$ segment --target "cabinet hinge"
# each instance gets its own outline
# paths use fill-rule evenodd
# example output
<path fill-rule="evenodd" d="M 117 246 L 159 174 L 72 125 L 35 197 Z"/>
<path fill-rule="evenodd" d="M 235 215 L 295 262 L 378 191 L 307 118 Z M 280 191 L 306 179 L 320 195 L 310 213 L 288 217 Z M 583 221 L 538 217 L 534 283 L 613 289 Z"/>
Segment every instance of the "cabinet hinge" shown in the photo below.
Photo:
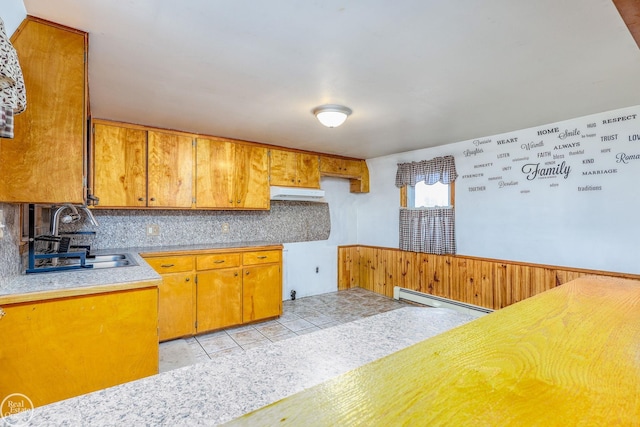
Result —
<path fill-rule="evenodd" d="M 195 283 L 198 284 L 198 275 L 196 275 L 195 278 Z"/>
<path fill-rule="evenodd" d="M 197 146 L 197 143 L 195 137 L 192 141 L 192 146 L 195 147 Z"/>
<path fill-rule="evenodd" d="M 197 319 L 194 324 L 194 327 L 197 331 L 198 324 Z"/>
<path fill-rule="evenodd" d="M 193 197 L 192 199 L 192 203 L 194 203 L 195 205 L 196 201 L 196 197 Z"/>

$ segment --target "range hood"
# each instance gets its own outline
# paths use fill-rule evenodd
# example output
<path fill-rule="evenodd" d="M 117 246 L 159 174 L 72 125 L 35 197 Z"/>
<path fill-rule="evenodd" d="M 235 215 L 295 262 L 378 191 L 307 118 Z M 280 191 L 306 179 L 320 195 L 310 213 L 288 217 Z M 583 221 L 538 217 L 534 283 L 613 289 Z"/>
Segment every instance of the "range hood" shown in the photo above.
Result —
<path fill-rule="evenodd" d="M 292 187 L 270 186 L 270 200 L 299 201 L 324 202 L 324 190 Z"/>

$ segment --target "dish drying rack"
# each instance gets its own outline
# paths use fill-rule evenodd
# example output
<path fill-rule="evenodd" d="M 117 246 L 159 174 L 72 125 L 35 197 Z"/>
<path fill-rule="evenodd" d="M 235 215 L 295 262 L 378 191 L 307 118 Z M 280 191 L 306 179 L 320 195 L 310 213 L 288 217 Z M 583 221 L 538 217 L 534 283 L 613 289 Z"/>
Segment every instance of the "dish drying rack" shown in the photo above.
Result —
<path fill-rule="evenodd" d="M 87 268 L 86 259 L 90 252 L 90 244 L 71 244 L 73 238 L 91 236 L 95 235 L 95 231 L 86 231 L 64 232 L 59 234 L 45 234 L 37 235 L 36 231 L 35 216 L 35 204 L 29 204 L 28 209 L 28 266 L 26 270 L 26 274 L 70 270 Z M 71 265 L 65 265 L 63 260 L 76 258 L 80 261 Z"/>

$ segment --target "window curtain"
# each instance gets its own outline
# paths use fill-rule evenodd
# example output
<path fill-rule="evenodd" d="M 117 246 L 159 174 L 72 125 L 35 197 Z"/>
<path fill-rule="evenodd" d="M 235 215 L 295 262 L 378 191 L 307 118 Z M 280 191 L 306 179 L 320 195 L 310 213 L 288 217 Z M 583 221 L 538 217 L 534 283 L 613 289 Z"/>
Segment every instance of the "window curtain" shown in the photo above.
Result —
<path fill-rule="evenodd" d="M 456 254 L 455 231 L 455 216 L 453 207 L 436 208 L 400 208 L 400 241 L 399 248 L 406 251 L 430 253 L 435 254 Z M 398 164 L 398 170 L 396 176 L 396 186 L 401 188 L 406 185 L 415 186 L 417 182 L 423 181 L 428 185 L 432 185 L 438 182 L 449 184 L 457 178 L 455 163 L 453 156 L 445 156 L 426 161 Z"/>
<path fill-rule="evenodd" d="M 399 188 L 409 185 L 415 187 L 416 183 L 423 181 L 428 185 L 432 185 L 438 182 L 445 184 L 449 184 L 455 180 L 457 176 L 455 165 L 455 161 L 453 156 L 445 156 L 443 157 L 437 157 L 433 159 L 416 162 L 398 164 L 395 184 Z"/>

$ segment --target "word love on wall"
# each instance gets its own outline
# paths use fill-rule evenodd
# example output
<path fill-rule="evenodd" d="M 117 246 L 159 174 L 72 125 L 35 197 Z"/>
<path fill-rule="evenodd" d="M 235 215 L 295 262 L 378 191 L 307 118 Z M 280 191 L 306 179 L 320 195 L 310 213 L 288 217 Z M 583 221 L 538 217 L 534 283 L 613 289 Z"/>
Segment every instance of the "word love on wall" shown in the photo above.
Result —
<path fill-rule="evenodd" d="M 523 194 L 563 187 L 565 191 L 587 192 L 594 191 L 605 191 L 634 168 L 640 168 L 640 106 L 527 129 L 502 135 L 468 141 L 462 144 L 463 150 L 455 155 L 459 178 L 458 191 L 478 192 L 491 191 L 511 191 Z"/>

